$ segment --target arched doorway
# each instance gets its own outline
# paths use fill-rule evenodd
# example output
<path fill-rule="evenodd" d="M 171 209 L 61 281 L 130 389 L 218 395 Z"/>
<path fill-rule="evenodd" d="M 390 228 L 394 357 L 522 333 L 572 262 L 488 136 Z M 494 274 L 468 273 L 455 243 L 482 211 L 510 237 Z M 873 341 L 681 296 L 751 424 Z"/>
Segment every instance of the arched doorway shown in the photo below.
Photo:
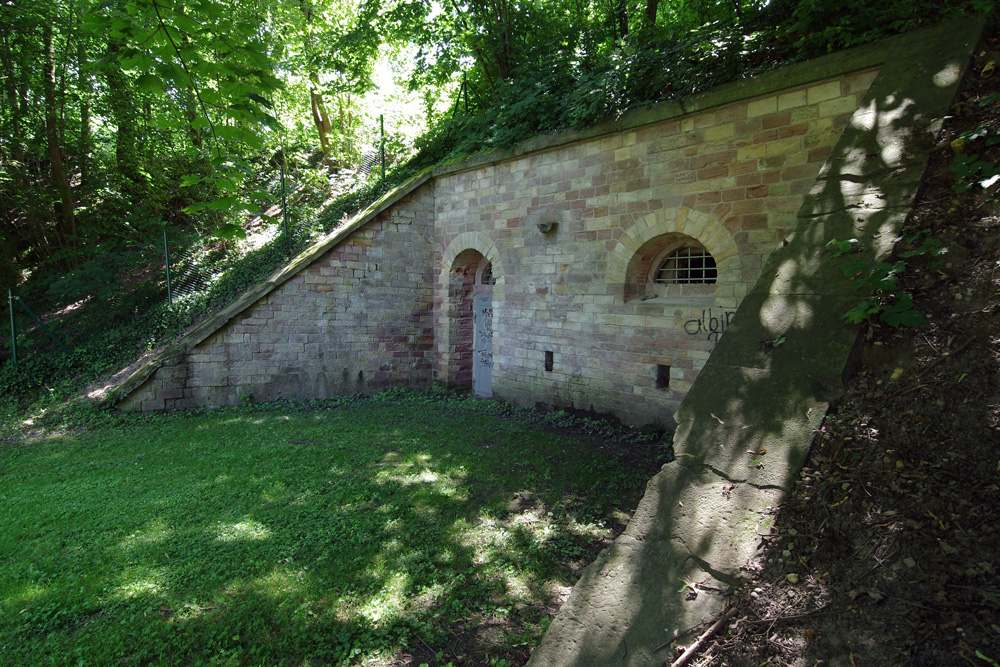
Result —
<path fill-rule="evenodd" d="M 448 330 L 450 357 L 448 385 L 454 388 L 471 388 L 477 396 L 492 397 L 493 348 L 492 343 L 494 315 L 493 288 L 495 283 L 492 264 L 483 254 L 473 249 L 467 249 L 457 255 L 448 274 L 447 310 L 450 314 Z"/>
<path fill-rule="evenodd" d="M 492 397 L 493 341 L 494 308 L 493 297 L 493 286 L 495 282 L 491 264 L 484 256 L 477 267 L 473 292 L 473 357 L 472 382 L 474 393 L 482 397 Z"/>

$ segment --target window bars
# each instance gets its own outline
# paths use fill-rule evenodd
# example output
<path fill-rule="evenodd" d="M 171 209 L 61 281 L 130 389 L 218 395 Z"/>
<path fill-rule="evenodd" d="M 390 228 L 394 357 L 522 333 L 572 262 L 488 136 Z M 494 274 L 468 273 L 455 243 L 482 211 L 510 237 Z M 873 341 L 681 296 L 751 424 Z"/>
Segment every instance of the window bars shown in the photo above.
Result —
<path fill-rule="evenodd" d="M 717 272 L 715 260 L 708 251 L 703 248 L 693 247 L 683 247 L 674 252 L 667 258 L 656 272 L 655 277 L 655 283 L 677 284 L 715 283 L 717 279 Z"/>

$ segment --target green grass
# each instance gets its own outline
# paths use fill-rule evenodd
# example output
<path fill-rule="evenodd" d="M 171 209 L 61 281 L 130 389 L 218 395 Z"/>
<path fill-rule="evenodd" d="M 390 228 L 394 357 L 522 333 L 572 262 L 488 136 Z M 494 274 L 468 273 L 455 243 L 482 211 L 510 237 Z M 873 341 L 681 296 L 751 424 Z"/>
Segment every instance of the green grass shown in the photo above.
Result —
<path fill-rule="evenodd" d="M 543 610 L 554 586 L 570 584 L 597 547 L 620 530 L 623 512 L 633 509 L 663 450 L 645 445 L 601 445 L 492 414 L 500 408 L 475 409 L 480 402 L 375 399 L 321 411 L 229 410 L 122 422 L 86 433 L 0 447 L 0 664 L 148 664 L 287 665 L 388 664 L 394 654 L 417 647 L 441 649 L 451 645 L 456 623 L 507 623 L 510 632 L 482 650 L 498 656 L 513 645 L 537 641 L 549 620 Z M 485 652 L 465 664 L 489 664 Z"/>

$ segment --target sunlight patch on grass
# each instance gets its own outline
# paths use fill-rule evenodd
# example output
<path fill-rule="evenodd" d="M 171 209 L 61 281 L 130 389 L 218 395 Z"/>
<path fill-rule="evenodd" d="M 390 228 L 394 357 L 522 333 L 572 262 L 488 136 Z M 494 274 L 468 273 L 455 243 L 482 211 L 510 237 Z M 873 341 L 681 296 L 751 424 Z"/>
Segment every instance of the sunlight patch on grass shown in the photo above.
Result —
<path fill-rule="evenodd" d="M 447 594 L 447 590 L 444 584 L 439 583 L 432 586 L 424 588 L 412 600 L 411 607 L 418 609 L 427 609 L 439 605 L 441 601 Z"/>
<path fill-rule="evenodd" d="M 223 542 L 231 542 L 243 540 L 250 541 L 264 540 L 271 537 L 271 531 L 263 524 L 253 520 L 246 519 L 242 521 L 234 523 L 217 523 L 214 528 L 215 536 L 215 540 Z"/>
<path fill-rule="evenodd" d="M 532 585 L 534 582 L 534 578 L 525 573 L 517 571 L 511 568 L 505 568 L 502 574 L 508 597 L 513 601 L 520 602 L 525 602 L 530 601 Z"/>
<path fill-rule="evenodd" d="M 19 590 L 11 593 L 7 601 L 15 602 L 18 606 L 31 603 L 43 598 L 48 592 L 48 588 L 39 584 L 33 583 L 26 583 Z"/>
<path fill-rule="evenodd" d="M 216 610 L 214 606 L 207 607 L 196 601 L 188 601 L 181 604 L 176 610 L 173 617 L 175 621 L 188 622 L 198 619 Z"/>
<path fill-rule="evenodd" d="M 157 569 L 144 566 L 136 566 L 128 568 L 122 572 L 119 578 L 125 582 L 115 588 L 111 597 L 118 600 L 127 600 L 142 596 L 156 596 L 164 592 L 167 573 L 164 568 Z"/>
<path fill-rule="evenodd" d="M 523 512 L 513 515 L 507 522 L 513 525 L 531 526 L 537 524 L 545 524 L 548 529 L 548 520 L 545 514 L 545 509 L 542 505 L 541 507 L 532 508 L 528 509 Z"/>
<path fill-rule="evenodd" d="M 407 592 L 410 586 L 411 580 L 410 575 L 405 572 L 392 572 L 386 579 L 385 583 L 381 590 L 371 598 L 359 609 L 359 613 L 367 618 L 370 622 L 376 623 L 385 619 L 398 616 L 403 609 L 408 598 Z"/>
<path fill-rule="evenodd" d="M 482 514 L 471 524 L 463 519 L 456 522 L 454 526 L 455 533 L 454 538 L 458 544 L 473 551 L 473 564 L 484 565 L 494 561 L 498 552 L 507 548 L 510 544 L 512 536 L 510 532 L 502 523 L 491 516 Z"/>
<path fill-rule="evenodd" d="M 568 532 L 578 536 L 585 537 L 597 540 L 597 539 L 610 538 L 613 533 L 602 524 L 604 523 L 580 522 L 571 517 L 566 526 Z"/>
<path fill-rule="evenodd" d="M 309 504 L 313 499 L 315 495 L 311 492 L 303 492 L 288 502 L 289 506 L 304 506 Z"/>
<path fill-rule="evenodd" d="M 280 565 L 266 575 L 255 580 L 252 584 L 264 594 L 273 599 L 301 594 L 305 587 L 306 581 L 309 575 L 304 568 L 290 569 L 284 565 Z"/>
<path fill-rule="evenodd" d="M 462 469 L 448 473 L 443 473 L 432 470 L 429 466 L 432 457 L 425 454 L 420 454 L 407 461 L 398 461 L 394 456 L 386 455 L 381 464 L 389 468 L 379 472 L 376 479 L 381 485 L 398 485 L 405 488 L 417 485 L 430 485 L 434 492 L 447 498 L 464 501 L 468 498 L 464 485 L 466 474 Z"/>
<path fill-rule="evenodd" d="M 141 546 L 151 545 L 161 543 L 168 539 L 172 536 L 172 530 L 162 518 L 157 518 L 146 527 L 129 535 L 120 543 L 120 547 L 124 549 L 131 550 Z"/>

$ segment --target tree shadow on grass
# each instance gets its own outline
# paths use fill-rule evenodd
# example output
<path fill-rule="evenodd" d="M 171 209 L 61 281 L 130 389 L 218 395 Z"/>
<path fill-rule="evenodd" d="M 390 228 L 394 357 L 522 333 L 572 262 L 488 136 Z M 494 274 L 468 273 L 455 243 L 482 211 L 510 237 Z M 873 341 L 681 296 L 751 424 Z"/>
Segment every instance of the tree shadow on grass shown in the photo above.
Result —
<path fill-rule="evenodd" d="M 201 418 L 175 430 L 166 422 L 137 433 L 138 443 L 53 442 L 37 450 L 49 468 L 28 474 L 36 486 L 17 493 L 39 495 L 39 508 L 28 510 L 20 534 L 29 540 L 6 566 L 35 585 L 30 596 L 11 587 L 4 596 L 3 634 L 28 655 L 143 664 L 188 664 L 203 660 L 222 664 L 343 663 L 420 646 L 456 651 L 450 633 L 455 625 L 474 617 L 532 634 L 511 620 L 522 610 L 551 603 L 552 587 L 570 582 L 575 568 L 587 556 L 584 541 L 607 539 L 608 531 L 595 523 L 596 511 L 578 499 L 591 498 L 609 512 L 635 503 L 648 470 L 632 473 L 632 499 L 594 492 L 603 478 L 617 494 L 630 475 L 604 454 L 564 438 L 481 417 L 427 418 L 428 407 L 358 408 L 287 420 L 284 416 Z M 555 460 L 587 461 L 582 470 L 561 471 Z M 34 471 L 26 456 L 16 468 Z M 478 445 L 488 439 L 498 444 L 487 449 Z M 483 655 L 466 657 L 476 665 Z"/>

